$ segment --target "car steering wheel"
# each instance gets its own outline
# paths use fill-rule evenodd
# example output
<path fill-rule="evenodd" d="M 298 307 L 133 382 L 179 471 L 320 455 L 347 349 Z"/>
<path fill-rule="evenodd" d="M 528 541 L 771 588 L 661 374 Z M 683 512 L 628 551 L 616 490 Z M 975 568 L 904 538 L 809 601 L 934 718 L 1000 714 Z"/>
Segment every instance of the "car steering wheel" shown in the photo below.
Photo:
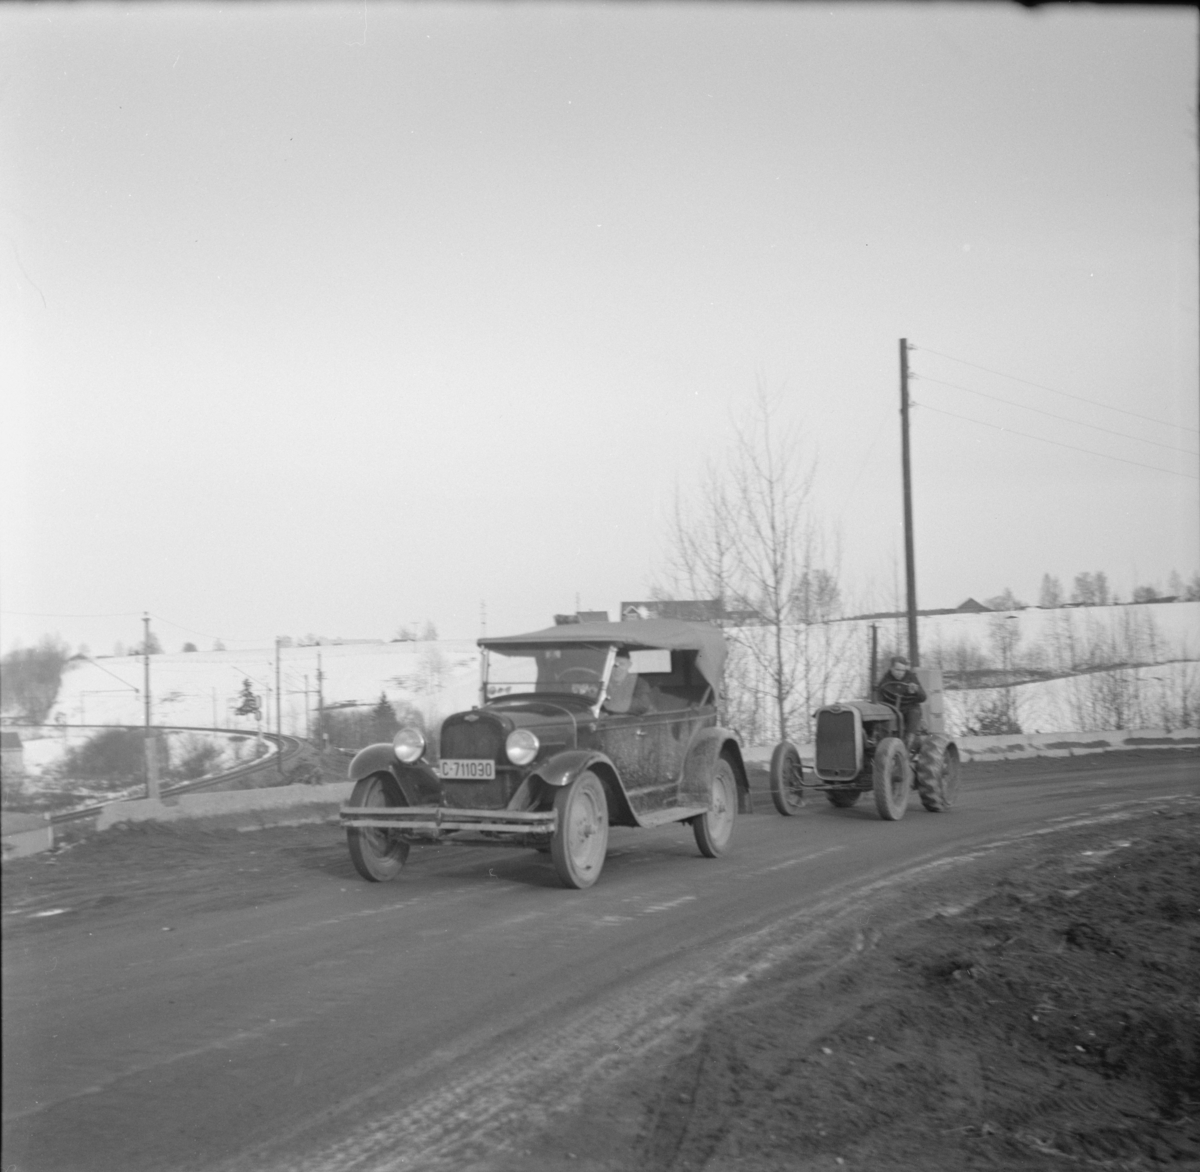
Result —
<path fill-rule="evenodd" d="M 601 678 L 601 673 L 591 668 L 578 666 L 565 669 L 558 677 L 560 682 L 568 682 L 572 677 L 584 680 L 589 680 L 599 682 Z"/>

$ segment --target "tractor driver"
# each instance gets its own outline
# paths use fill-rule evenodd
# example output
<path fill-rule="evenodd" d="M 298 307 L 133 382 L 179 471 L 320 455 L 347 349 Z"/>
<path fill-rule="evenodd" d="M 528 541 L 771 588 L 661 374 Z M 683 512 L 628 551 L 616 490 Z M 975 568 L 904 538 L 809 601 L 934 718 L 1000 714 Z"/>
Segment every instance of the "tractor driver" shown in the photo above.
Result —
<path fill-rule="evenodd" d="M 911 667 L 909 661 L 904 656 L 894 656 L 891 660 L 889 670 L 878 683 L 876 691 L 881 701 L 892 704 L 899 708 L 903 721 L 903 732 L 905 744 L 911 749 L 915 737 L 919 730 L 921 721 L 921 704 L 928 698 Z"/>

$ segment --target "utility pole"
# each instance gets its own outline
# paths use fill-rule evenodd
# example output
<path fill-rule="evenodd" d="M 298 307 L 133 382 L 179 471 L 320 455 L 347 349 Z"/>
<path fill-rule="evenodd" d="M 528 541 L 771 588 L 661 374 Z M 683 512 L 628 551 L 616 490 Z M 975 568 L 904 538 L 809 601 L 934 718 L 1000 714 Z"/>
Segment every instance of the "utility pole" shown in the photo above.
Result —
<path fill-rule="evenodd" d="M 918 629 L 911 482 L 910 441 L 909 437 L 908 348 L 907 338 L 899 341 L 900 353 L 900 380 L 901 402 L 903 494 L 907 603 L 908 657 L 913 668 L 919 665 Z"/>
<path fill-rule="evenodd" d="M 275 676 L 276 708 L 276 731 L 278 740 L 276 757 L 278 773 L 282 776 L 283 772 L 282 757 L 281 698 L 282 694 L 280 683 L 280 636 L 275 638 Z"/>
<path fill-rule="evenodd" d="M 159 800 L 158 764 L 156 746 L 152 736 L 151 715 L 152 706 L 150 680 L 150 617 L 147 611 L 143 613 L 144 706 L 144 748 L 146 795 L 150 800 Z"/>
<path fill-rule="evenodd" d="M 319 748 L 324 749 L 323 688 L 324 675 L 322 667 L 322 658 L 320 650 L 318 650 L 317 661 L 317 692 L 318 706 L 317 733 Z"/>
<path fill-rule="evenodd" d="M 878 622 L 871 622 L 870 627 L 870 660 L 869 675 L 867 687 L 867 699 L 872 699 L 878 672 L 878 634 L 879 626 Z"/>

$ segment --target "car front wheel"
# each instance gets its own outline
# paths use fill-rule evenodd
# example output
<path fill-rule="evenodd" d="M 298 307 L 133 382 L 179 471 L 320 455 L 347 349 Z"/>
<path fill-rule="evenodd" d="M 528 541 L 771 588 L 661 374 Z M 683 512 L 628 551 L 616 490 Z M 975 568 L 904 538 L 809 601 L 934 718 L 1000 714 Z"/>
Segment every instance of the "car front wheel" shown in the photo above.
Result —
<path fill-rule="evenodd" d="M 737 795 L 736 782 L 732 766 L 726 758 L 719 757 L 714 767 L 709 812 L 693 818 L 692 823 L 697 846 L 704 857 L 715 858 L 724 854 L 731 837 L 737 809 Z"/>
<path fill-rule="evenodd" d="M 396 836 L 395 832 L 384 828 L 349 826 L 346 831 L 350 856 L 357 872 L 365 879 L 375 882 L 391 880 L 402 870 L 411 847 Z M 407 805 L 394 779 L 383 774 L 373 774 L 356 782 L 349 803 L 351 807 L 392 807 Z"/>
<path fill-rule="evenodd" d="M 602 869 L 607 849 L 608 829 L 607 801 L 602 783 L 594 773 L 586 770 L 572 783 L 557 792 L 554 803 L 558 823 L 550 845 L 551 857 L 556 871 L 563 885 L 569 888 L 584 889 L 594 884 Z"/>

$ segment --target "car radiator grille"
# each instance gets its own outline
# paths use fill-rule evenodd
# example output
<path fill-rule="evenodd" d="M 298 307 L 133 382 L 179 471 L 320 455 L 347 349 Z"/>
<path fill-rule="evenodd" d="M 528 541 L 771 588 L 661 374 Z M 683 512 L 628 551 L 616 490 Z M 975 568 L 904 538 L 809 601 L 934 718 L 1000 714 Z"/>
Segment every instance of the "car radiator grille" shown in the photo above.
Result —
<path fill-rule="evenodd" d="M 450 759 L 497 759 L 503 746 L 503 730 L 490 721 L 480 719 L 476 721 L 463 721 L 443 724 L 440 741 L 440 757 Z"/>

